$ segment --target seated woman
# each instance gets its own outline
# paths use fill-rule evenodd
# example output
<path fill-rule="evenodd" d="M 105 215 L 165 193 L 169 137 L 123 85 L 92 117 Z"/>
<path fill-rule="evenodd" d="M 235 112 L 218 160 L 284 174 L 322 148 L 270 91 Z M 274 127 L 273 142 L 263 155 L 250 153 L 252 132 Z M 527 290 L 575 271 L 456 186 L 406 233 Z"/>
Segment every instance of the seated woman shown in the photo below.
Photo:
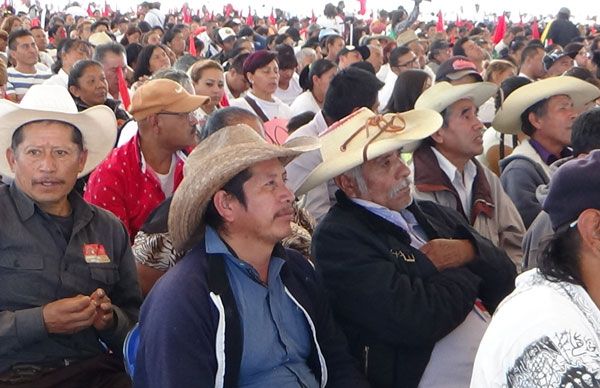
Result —
<path fill-rule="evenodd" d="M 416 101 L 422 93 L 432 85 L 432 80 L 429 74 L 423 70 L 415 69 L 409 69 L 399 74 L 395 82 L 393 91 L 387 105 L 384 110 L 385 113 L 402 113 L 413 109 Z"/>
<path fill-rule="evenodd" d="M 51 69 L 55 74 L 44 82 L 44 84 L 60 85 L 68 89 L 68 76 L 74 64 L 79 61 L 91 59 L 93 50 L 93 47 L 86 41 L 78 39 L 73 39 L 67 38 L 60 42 L 57 49 L 57 58 Z"/>
<path fill-rule="evenodd" d="M 544 252 L 539 268 L 525 272 L 517 278 L 515 291 L 505 299 L 497 310 L 480 344 L 475 361 L 471 387 L 600 387 L 600 270 L 600 150 L 594 150 L 585 157 L 569 161 L 559 168 L 551 179 L 549 192 L 543 208 L 549 214 L 555 234 Z"/>
<path fill-rule="evenodd" d="M 321 110 L 325 96 L 331 80 L 337 73 L 337 65 L 326 59 L 320 59 L 305 67 L 301 72 L 299 76 L 300 85 L 305 91 L 297 97 L 291 105 L 291 110 L 297 114 L 309 111 L 316 114 Z"/>
<path fill-rule="evenodd" d="M 119 129 L 123 123 L 129 119 L 128 113 L 119 107 L 119 102 L 107 97 L 108 93 L 108 86 L 102 65 L 98 62 L 93 60 L 83 60 L 76 63 L 72 68 L 69 74 L 68 88 L 76 103 L 78 110 L 82 111 L 90 107 L 98 105 L 107 105 L 115 114 Z"/>
<path fill-rule="evenodd" d="M 224 87 L 225 80 L 223 67 L 217 62 L 213 60 L 207 59 L 198 61 L 189 68 L 188 73 L 193 83 L 196 95 L 200 95 L 209 96 L 211 99 L 209 103 L 202 106 L 198 111 L 200 123 L 205 121 L 205 117 L 221 107 L 220 102 L 225 92 Z"/>
<path fill-rule="evenodd" d="M 135 83 L 132 87 L 133 90 L 137 87 L 139 82 L 144 82 L 156 72 L 163 69 L 169 68 L 172 64 L 167 53 L 167 50 L 162 44 L 156 45 L 151 44 L 144 47 L 139 53 L 134 71 L 133 79 Z"/>

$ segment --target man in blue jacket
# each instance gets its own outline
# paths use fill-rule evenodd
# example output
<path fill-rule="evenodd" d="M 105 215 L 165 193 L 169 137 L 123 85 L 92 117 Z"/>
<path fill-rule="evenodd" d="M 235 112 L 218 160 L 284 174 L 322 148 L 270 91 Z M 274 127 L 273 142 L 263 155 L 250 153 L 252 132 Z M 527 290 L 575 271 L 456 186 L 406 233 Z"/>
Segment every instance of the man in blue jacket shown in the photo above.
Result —
<path fill-rule="evenodd" d="M 300 138 L 283 146 L 267 144 L 255 131 L 244 125 L 223 128 L 205 140 L 188 157 L 185 177 L 171 204 L 169 219 L 169 231 L 176 249 L 191 251 L 156 283 L 142 307 L 140 345 L 136 361 L 134 384 L 140 387 L 359 387 L 368 386 L 347 351 L 345 341 L 335 324 L 320 281 L 308 260 L 295 251 L 284 249 L 278 241 L 291 233 L 293 193 L 286 187 L 284 164 L 302 152 L 318 148 L 313 138 Z"/>

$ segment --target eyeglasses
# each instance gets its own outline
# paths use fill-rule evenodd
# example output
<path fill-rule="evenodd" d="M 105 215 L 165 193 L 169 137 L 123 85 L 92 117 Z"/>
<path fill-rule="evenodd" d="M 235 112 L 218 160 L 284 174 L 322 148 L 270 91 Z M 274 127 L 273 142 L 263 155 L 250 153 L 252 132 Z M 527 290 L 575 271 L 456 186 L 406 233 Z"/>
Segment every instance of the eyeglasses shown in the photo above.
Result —
<path fill-rule="evenodd" d="M 400 63 L 395 66 L 396 67 L 408 67 L 413 65 L 417 62 L 418 58 L 419 57 L 414 57 L 413 59 L 409 61 L 404 63 Z"/>
<path fill-rule="evenodd" d="M 192 112 L 180 112 L 182 113 L 174 112 L 160 112 L 156 114 L 166 115 L 177 116 L 180 118 L 186 118 L 191 121 L 191 120 L 195 120 L 197 119 L 196 114 L 193 110 Z"/>

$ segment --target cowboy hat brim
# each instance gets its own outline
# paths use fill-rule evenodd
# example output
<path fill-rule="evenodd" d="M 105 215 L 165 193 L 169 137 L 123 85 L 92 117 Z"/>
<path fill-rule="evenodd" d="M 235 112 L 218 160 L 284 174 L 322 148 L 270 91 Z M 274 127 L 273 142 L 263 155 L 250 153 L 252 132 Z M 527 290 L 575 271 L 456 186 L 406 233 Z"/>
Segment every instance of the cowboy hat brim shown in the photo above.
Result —
<path fill-rule="evenodd" d="M 559 76 L 537 81 L 523 86 L 517 89 L 508 96 L 495 116 L 492 122 L 492 127 L 501 133 L 510 134 L 517 134 L 521 131 L 522 127 L 521 115 L 531 106 L 540 101 L 558 95 L 567 95 L 571 98 L 576 109 L 580 109 L 586 104 L 600 97 L 600 89 L 593 85 L 587 82 L 574 77 L 566 76 Z"/>
<path fill-rule="evenodd" d="M 422 109 L 432 109 L 440 113 L 455 102 L 464 99 L 470 99 L 478 107 L 485 103 L 488 99 L 496 94 L 498 86 L 489 82 L 480 82 L 458 85 L 453 85 L 447 82 L 439 82 L 426 90 L 417 100 L 415 104 L 415 108 Z"/>
<path fill-rule="evenodd" d="M 425 109 L 406 111 L 399 114 L 405 121 L 407 125 L 405 129 L 394 136 L 374 141 L 367 147 L 367 160 L 371 160 L 392 151 L 401 149 L 405 152 L 413 152 L 418 146 L 421 140 L 428 137 L 437 131 L 442 125 L 443 121 L 441 116 L 436 112 Z M 301 185 L 296 191 L 297 196 L 303 195 L 320 184 L 325 182 L 363 163 L 363 147 L 346 150 L 343 155 L 341 155 L 322 162 L 309 174 Z"/>
<path fill-rule="evenodd" d="M 280 159 L 285 164 L 304 152 L 314 150 L 320 146 L 317 138 L 301 137 L 290 143 L 281 146 L 265 143 L 244 143 L 225 146 L 213 152 L 205 152 L 208 147 L 198 148 L 189 155 L 187 164 L 191 160 L 194 166 L 186 165 L 186 175 L 173 196 L 169 214 L 168 227 L 174 245 L 177 249 L 184 250 L 190 249 L 201 235 L 204 228 L 203 220 L 206 208 L 215 193 L 237 174 L 249 167 L 259 162 L 274 159 Z M 209 141 L 214 135 L 204 141 Z"/>
<path fill-rule="evenodd" d="M 80 131 L 84 142 L 84 147 L 88 152 L 86 163 L 83 169 L 77 177 L 87 176 L 101 161 L 105 159 L 116 143 L 117 131 L 117 124 L 115 116 L 111 109 L 103 105 L 92 107 L 77 113 L 68 113 L 24 108 L 15 103 L 5 100 L 0 100 L 0 150 L 4 151 L 11 147 L 12 137 L 15 131 L 20 127 L 28 123 L 48 120 L 62 122 L 72 125 Z M 11 169 L 9 164 L 5 157 L 0 157 L 0 175 L 14 178 L 14 174 Z"/>

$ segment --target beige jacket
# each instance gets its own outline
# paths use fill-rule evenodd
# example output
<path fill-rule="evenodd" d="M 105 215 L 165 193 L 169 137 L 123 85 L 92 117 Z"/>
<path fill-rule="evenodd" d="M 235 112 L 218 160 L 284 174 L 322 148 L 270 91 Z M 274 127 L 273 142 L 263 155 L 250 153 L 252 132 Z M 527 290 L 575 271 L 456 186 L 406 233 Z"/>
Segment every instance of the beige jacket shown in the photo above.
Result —
<path fill-rule="evenodd" d="M 500 248 L 505 250 L 517 267 L 521 269 L 522 255 L 522 242 L 526 230 L 520 215 L 512 201 L 505 192 L 498 177 L 489 170 L 474 160 L 477 167 L 477 172 L 472 190 L 473 201 L 470 224 L 483 236 L 487 238 Z M 441 169 L 434 154 L 429 145 L 423 144 L 414 154 L 414 171 L 416 191 L 414 197 L 424 200 L 429 200 L 448 207 L 455 209 L 466 218 L 457 193 L 449 179 Z"/>

